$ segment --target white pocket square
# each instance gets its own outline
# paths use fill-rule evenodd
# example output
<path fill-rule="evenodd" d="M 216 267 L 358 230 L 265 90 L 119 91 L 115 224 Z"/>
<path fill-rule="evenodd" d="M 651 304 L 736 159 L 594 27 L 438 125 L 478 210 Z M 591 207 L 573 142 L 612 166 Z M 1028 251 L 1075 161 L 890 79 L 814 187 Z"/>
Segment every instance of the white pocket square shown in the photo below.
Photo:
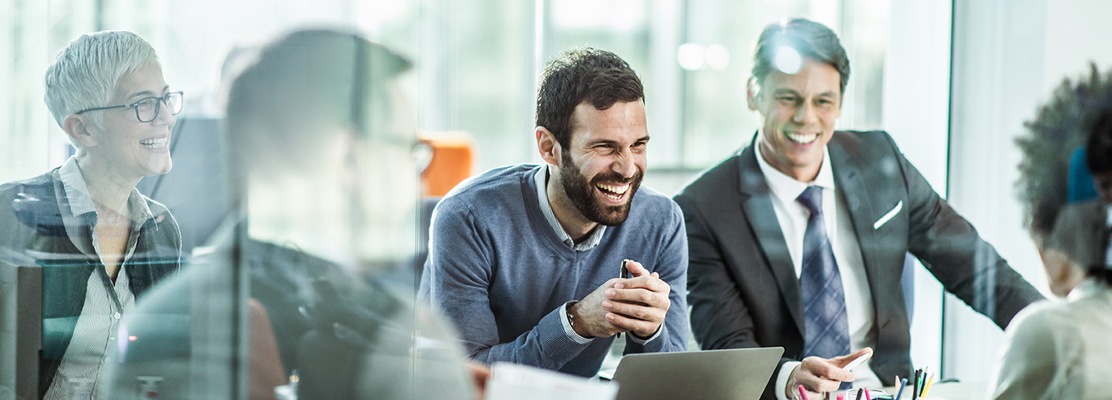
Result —
<path fill-rule="evenodd" d="M 900 200 L 895 206 L 895 207 L 888 212 L 874 223 L 874 230 L 878 229 L 886 223 L 895 216 L 897 215 L 900 210 L 902 210 L 903 203 Z"/>

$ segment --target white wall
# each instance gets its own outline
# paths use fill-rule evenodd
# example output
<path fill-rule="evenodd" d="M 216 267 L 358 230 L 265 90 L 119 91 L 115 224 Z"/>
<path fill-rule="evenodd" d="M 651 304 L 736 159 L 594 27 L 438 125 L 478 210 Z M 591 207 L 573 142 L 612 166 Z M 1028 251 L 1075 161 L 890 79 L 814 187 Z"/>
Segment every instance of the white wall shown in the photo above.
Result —
<path fill-rule="evenodd" d="M 1095 61 L 1099 69 L 1105 70 L 1112 66 L 1112 46 L 1107 45 L 1107 38 L 1112 37 L 1112 26 L 1109 22 L 1109 17 L 1112 13 L 1112 2 L 1101 0 L 1057 0 L 1045 8 L 1045 28 L 1044 57 L 1042 90 L 1040 100 L 1045 98 L 1056 85 L 1065 77 L 1074 78 L 1087 71 L 1087 66 L 1090 61 Z"/>
<path fill-rule="evenodd" d="M 1010 265 L 1038 287 L 1046 287 L 1037 255 L 1021 224 L 1021 210 L 1014 193 L 1019 154 L 1013 140 L 1022 130 L 1022 122 L 1032 116 L 1043 89 L 1043 50 L 1046 4 L 1044 0 L 979 0 L 955 2 L 954 49 L 950 160 L 950 200 L 954 207 L 976 226 L 981 235 L 1001 253 Z M 943 371 L 946 378 L 959 378 L 965 381 L 987 381 L 1003 333 L 987 319 L 976 314 L 954 297 L 947 296 L 944 338 L 945 346 Z"/>
<path fill-rule="evenodd" d="M 948 128 L 949 100 L 951 3 L 947 2 L 910 2 L 897 0 L 890 3 L 889 44 L 885 60 L 883 126 L 892 136 L 911 163 L 920 171 L 937 191 L 945 197 L 947 178 Z M 942 287 L 921 265 L 915 267 L 914 313 L 912 322 L 911 349 L 913 363 L 917 366 L 939 367 L 942 342 Z"/>

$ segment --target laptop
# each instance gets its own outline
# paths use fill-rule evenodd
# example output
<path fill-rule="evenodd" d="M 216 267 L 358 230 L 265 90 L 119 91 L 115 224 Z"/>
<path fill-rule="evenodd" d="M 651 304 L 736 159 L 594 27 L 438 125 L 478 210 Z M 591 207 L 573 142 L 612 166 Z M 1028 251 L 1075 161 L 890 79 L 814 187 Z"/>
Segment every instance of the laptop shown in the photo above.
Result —
<path fill-rule="evenodd" d="M 730 349 L 686 352 L 630 354 L 621 359 L 613 378 L 619 385 L 617 400 L 691 399 L 696 398 L 706 400 L 750 400 L 760 398 L 783 352 L 783 347 Z"/>

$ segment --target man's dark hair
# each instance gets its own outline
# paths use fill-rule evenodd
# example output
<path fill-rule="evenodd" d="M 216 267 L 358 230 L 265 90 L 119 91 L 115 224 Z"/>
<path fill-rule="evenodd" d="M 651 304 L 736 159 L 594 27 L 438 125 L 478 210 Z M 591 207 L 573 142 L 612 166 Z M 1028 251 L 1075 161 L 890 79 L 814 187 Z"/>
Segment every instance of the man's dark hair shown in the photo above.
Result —
<path fill-rule="evenodd" d="M 572 114 L 579 104 L 586 102 L 599 110 L 606 110 L 618 102 L 644 101 L 644 92 L 642 82 L 626 61 L 611 52 L 593 48 L 586 48 L 566 51 L 557 58 L 548 63 L 544 70 L 538 90 L 536 106 L 536 126 L 543 127 L 553 133 L 562 148 L 568 148 L 573 128 Z"/>
<path fill-rule="evenodd" d="M 831 29 L 824 25 L 807 19 L 797 18 L 785 22 L 773 23 L 764 28 L 758 38 L 753 51 L 753 65 L 751 73 L 758 85 L 762 84 L 767 74 L 775 68 L 774 64 L 777 51 L 784 46 L 794 49 L 803 57 L 831 65 L 837 70 L 840 76 L 840 90 L 843 95 L 850 76 L 850 65 L 847 54 L 838 37 Z"/>
<path fill-rule="evenodd" d="M 1105 109 L 1098 121 L 1094 125 L 1086 145 L 1086 166 L 1090 173 L 1095 174 L 1100 174 L 1112 172 L 1112 106 Z"/>
<path fill-rule="evenodd" d="M 1017 195 L 1024 208 L 1024 221 L 1036 242 L 1042 245 L 1052 232 L 1060 212 L 1068 203 L 1068 176 L 1070 157 L 1075 150 L 1085 144 L 1093 127 L 1098 127 L 1102 113 L 1112 105 L 1112 70 L 1101 73 L 1094 64 L 1090 64 L 1090 72 L 1075 81 L 1065 78 L 1038 111 L 1035 119 L 1024 123 L 1026 132 L 1015 140 L 1023 155 L 1018 167 L 1020 176 L 1016 184 Z M 1090 155 L 1089 161 L 1105 162 L 1096 160 Z"/>

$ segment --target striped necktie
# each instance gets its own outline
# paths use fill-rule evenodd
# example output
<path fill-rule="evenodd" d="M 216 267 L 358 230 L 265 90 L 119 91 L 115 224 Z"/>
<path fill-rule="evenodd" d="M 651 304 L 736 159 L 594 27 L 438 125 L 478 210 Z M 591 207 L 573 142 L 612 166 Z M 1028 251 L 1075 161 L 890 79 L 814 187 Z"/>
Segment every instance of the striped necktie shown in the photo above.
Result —
<path fill-rule="evenodd" d="M 850 341 L 844 292 L 840 275 L 831 244 L 825 228 L 822 209 L 822 188 L 818 186 L 809 186 L 797 199 L 810 213 L 804 239 L 802 266 L 800 278 L 800 287 L 803 304 L 805 327 L 804 357 L 811 356 L 830 358 L 850 354 Z"/>

